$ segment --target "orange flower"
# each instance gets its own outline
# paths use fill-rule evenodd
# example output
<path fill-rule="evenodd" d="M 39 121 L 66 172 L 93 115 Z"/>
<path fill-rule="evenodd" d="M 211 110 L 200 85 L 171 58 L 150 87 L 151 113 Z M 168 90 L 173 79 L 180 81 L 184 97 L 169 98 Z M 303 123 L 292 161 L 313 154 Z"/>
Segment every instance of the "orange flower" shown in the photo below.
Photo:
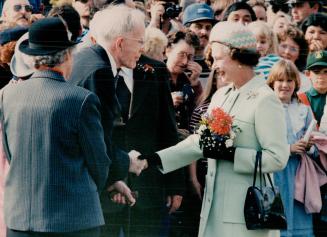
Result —
<path fill-rule="evenodd" d="M 208 123 L 210 130 L 215 133 L 219 135 L 228 135 L 232 127 L 233 118 L 228 114 L 224 112 L 221 108 L 217 108 L 212 110 Z"/>

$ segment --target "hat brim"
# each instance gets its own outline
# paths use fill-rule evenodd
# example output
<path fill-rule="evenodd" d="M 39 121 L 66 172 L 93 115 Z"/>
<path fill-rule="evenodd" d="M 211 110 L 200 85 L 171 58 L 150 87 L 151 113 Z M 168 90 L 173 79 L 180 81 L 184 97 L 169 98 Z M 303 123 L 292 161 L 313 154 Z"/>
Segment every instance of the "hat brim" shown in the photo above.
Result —
<path fill-rule="evenodd" d="M 307 67 L 306 66 L 306 70 L 309 70 L 315 67 L 327 67 L 327 62 L 325 62 L 321 61 L 323 62 L 318 62 L 314 63 L 311 65 Z"/>
<path fill-rule="evenodd" d="M 50 55 L 61 51 L 73 46 L 77 44 L 79 42 L 68 42 L 59 46 L 37 47 L 39 48 L 30 48 L 29 43 L 29 39 L 25 40 L 19 45 L 19 49 L 22 53 L 33 56 L 37 56 Z"/>
<path fill-rule="evenodd" d="M 18 51 L 16 51 L 11 60 L 10 67 L 10 69 L 13 75 L 17 77 L 22 78 L 27 77 L 33 74 L 35 70 L 36 69 L 24 63 L 23 59 L 21 58 L 22 56 L 18 54 L 22 54 L 22 52 Z"/>
<path fill-rule="evenodd" d="M 213 25 L 218 22 L 216 19 L 214 19 L 206 17 L 201 17 L 203 18 L 198 18 L 194 20 L 188 21 L 182 24 L 184 25 L 184 26 L 188 24 L 200 21 L 210 21 Z"/>

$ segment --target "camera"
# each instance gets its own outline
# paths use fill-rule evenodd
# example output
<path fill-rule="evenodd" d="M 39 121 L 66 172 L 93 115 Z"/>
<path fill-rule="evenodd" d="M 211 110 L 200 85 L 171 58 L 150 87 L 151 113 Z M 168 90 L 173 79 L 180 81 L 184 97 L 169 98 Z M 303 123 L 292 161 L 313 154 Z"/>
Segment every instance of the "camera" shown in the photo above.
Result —
<path fill-rule="evenodd" d="M 272 11 L 275 13 L 279 12 L 277 11 L 283 11 L 281 12 L 288 13 L 290 9 L 289 3 L 290 5 L 291 1 L 287 0 L 271 0 L 270 3 L 272 7 Z"/>
<path fill-rule="evenodd" d="M 171 18 L 176 18 L 181 12 L 182 11 L 182 7 L 172 2 L 167 2 L 163 4 L 165 10 L 165 14 L 164 12 L 163 17 L 167 19 L 169 18 L 173 19 Z"/>

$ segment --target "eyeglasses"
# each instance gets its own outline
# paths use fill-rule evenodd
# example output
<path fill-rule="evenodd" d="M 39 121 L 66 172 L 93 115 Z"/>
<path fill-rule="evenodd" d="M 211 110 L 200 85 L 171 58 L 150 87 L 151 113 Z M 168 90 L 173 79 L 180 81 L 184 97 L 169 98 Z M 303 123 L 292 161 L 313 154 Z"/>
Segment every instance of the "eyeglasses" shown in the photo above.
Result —
<path fill-rule="evenodd" d="M 176 54 L 178 55 L 178 57 L 182 60 L 185 58 L 187 58 L 188 61 L 193 61 L 194 57 L 194 55 L 193 54 L 189 54 L 185 52 L 180 52 Z"/>
<path fill-rule="evenodd" d="M 133 40 L 137 42 L 142 46 L 144 46 L 145 43 L 143 39 L 139 39 L 135 38 L 125 37 L 126 39 Z"/>
<path fill-rule="evenodd" d="M 24 7 L 26 12 L 32 12 L 33 8 L 31 5 L 24 5 L 18 4 L 13 6 L 14 11 L 18 12 L 22 10 L 23 6 Z"/>
<path fill-rule="evenodd" d="M 293 53 L 298 53 L 299 52 L 299 48 L 292 46 L 290 46 L 285 44 L 281 44 L 278 46 L 284 50 L 288 49 Z"/>

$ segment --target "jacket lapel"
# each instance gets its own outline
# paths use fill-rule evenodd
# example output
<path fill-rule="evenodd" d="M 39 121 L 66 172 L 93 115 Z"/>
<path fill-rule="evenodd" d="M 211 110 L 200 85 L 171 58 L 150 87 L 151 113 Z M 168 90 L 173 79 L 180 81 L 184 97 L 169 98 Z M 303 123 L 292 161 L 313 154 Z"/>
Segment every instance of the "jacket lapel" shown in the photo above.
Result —
<path fill-rule="evenodd" d="M 148 91 L 151 87 L 151 83 L 145 83 L 151 80 L 155 80 L 154 75 L 155 74 L 147 73 L 143 70 L 142 66 L 138 65 L 133 71 L 134 86 L 132 95 L 132 99 L 131 104 L 132 102 L 131 113 L 131 117 L 134 115 L 143 103 L 144 99 L 148 96 Z M 140 64 L 142 65 L 142 61 Z"/>

